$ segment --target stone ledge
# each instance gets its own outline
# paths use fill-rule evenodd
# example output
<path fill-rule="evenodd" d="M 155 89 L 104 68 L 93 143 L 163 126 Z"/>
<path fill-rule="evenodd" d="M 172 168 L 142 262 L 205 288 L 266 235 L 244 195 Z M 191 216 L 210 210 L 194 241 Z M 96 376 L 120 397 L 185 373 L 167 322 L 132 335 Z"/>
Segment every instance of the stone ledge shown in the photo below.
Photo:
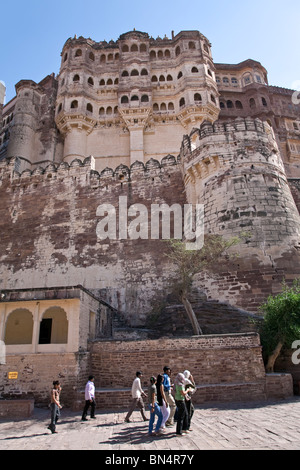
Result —
<path fill-rule="evenodd" d="M 12 400 L 0 399 L 0 418 L 27 418 L 32 416 L 34 409 L 34 399 L 10 399 Z"/>
<path fill-rule="evenodd" d="M 267 398 L 272 399 L 284 398 L 293 397 L 293 379 L 291 374 L 287 373 L 273 373 L 271 374 L 266 374 L 266 394 Z"/>

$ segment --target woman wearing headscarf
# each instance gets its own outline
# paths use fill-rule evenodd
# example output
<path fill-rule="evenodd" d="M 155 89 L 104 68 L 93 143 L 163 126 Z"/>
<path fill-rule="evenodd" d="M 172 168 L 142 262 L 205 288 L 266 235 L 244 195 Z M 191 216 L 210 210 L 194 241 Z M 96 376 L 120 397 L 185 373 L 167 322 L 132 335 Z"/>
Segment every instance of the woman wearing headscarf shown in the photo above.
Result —
<path fill-rule="evenodd" d="M 192 401 L 192 395 L 196 390 L 196 386 L 192 375 L 189 370 L 184 370 L 183 374 L 185 378 L 185 388 L 188 392 L 185 398 L 185 401 L 188 414 L 188 428 L 186 429 L 190 430 L 190 426 L 192 417 L 194 413 L 194 407 Z"/>
<path fill-rule="evenodd" d="M 185 388 L 185 378 L 183 374 L 179 373 L 176 377 L 174 384 L 175 384 L 175 401 L 177 408 L 177 416 L 176 435 L 181 436 L 186 433 L 188 433 L 188 414 L 186 406 L 185 398 L 188 392 Z"/>

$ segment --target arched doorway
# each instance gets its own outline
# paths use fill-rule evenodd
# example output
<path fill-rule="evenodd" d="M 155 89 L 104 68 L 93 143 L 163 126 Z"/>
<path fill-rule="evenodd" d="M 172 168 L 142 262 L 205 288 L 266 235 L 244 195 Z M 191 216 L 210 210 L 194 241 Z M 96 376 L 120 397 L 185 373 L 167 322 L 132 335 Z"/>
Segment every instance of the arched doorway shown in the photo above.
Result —
<path fill-rule="evenodd" d="M 66 344 L 68 340 L 68 323 L 67 316 L 65 310 L 60 307 L 49 307 L 44 313 L 41 320 L 40 325 L 39 340 L 39 344 Z"/>

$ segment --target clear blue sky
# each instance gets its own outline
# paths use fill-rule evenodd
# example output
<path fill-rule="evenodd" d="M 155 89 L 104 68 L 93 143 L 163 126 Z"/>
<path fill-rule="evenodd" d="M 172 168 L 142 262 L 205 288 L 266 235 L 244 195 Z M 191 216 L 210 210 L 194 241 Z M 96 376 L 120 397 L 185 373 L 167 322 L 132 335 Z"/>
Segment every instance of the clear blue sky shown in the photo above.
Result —
<path fill-rule="evenodd" d="M 173 29 L 176 35 L 180 30 L 199 30 L 212 42 L 214 62 L 235 63 L 251 58 L 259 61 L 269 70 L 269 84 L 295 89 L 295 82 L 300 83 L 300 0 L 254 0 L 250 1 L 216 0 L 210 2 L 206 0 L 152 0 L 148 1 L 138 0 L 58 0 L 28 0 L 0 1 L 0 80 L 7 86 L 6 103 L 15 95 L 15 84 L 22 79 L 31 79 L 38 82 L 51 73 L 59 74 L 61 50 L 66 40 L 74 35 L 88 37 L 96 41 L 116 39 L 123 33 L 135 29 L 149 33 L 150 36 L 170 37 Z"/>

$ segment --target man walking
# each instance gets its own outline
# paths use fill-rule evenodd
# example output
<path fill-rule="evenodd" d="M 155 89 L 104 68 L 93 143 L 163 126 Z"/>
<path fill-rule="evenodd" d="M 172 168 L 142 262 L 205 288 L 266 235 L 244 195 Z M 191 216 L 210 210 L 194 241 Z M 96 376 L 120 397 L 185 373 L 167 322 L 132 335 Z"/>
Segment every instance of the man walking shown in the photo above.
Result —
<path fill-rule="evenodd" d="M 125 419 L 125 422 L 130 422 L 130 420 L 129 419 L 132 413 L 135 409 L 137 407 L 139 408 L 144 421 L 148 421 L 148 420 L 145 414 L 145 408 L 142 396 L 147 397 L 147 396 L 142 389 L 140 377 L 142 377 L 142 372 L 138 371 L 136 373 L 136 377 L 133 382 L 132 387 L 131 394 L 132 392 L 132 402 L 131 404 L 128 412 Z"/>
<path fill-rule="evenodd" d="M 51 415 L 51 422 L 48 428 L 53 433 L 57 433 L 56 428 L 56 424 L 60 416 L 60 410 L 62 407 L 60 403 L 60 397 L 61 389 L 60 382 L 58 381 L 53 381 L 53 387 L 51 391 L 51 401 L 50 405 Z"/>
<path fill-rule="evenodd" d="M 170 426 L 174 424 L 174 417 L 176 409 L 176 406 L 174 398 L 172 395 L 172 390 L 170 377 L 171 375 L 171 371 L 170 367 L 166 366 L 165 366 L 163 370 L 164 370 L 163 379 L 163 383 L 165 395 L 167 402 L 170 408 L 170 414 L 168 419 L 166 423 L 166 426 Z"/>
<path fill-rule="evenodd" d="M 90 375 L 86 384 L 85 391 L 85 404 L 82 416 L 82 421 L 87 421 L 87 413 L 90 406 L 91 408 L 91 418 L 95 420 L 95 407 L 96 409 L 95 395 L 94 376 Z"/>

